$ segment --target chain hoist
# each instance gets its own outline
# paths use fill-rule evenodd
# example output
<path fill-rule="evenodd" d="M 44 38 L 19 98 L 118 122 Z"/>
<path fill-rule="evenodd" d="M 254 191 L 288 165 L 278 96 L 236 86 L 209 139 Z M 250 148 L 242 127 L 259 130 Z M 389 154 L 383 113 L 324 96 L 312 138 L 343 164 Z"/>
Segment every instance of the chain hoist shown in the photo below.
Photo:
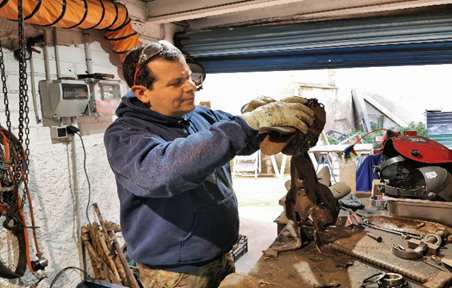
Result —
<path fill-rule="evenodd" d="M 24 0 L 18 0 L 18 15 L 19 47 L 20 51 L 19 64 L 19 130 L 18 134 L 19 136 L 19 140 L 23 145 L 25 142 L 25 154 L 27 157 L 26 161 L 25 174 L 25 178 L 24 180 L 27 185 L 28 181 L 29 153 L 29 119 L 28 115 L 29 113 L 28 100 L 29 102 L 27 91 L 28 93 L 28 83 L 26 57 L 26 42 L 24 30 L 23 2 Z"/>

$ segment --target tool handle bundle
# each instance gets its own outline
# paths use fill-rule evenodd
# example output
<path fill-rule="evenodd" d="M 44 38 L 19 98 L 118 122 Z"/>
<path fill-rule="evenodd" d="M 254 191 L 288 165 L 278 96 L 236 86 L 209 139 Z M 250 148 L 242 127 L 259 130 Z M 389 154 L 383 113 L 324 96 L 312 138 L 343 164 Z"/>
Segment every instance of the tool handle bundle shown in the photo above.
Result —
<path fill-rule="evenodd" d="M 120 232 L 120 228 L 118 224 L 108 221 L 104 221 L 96 203 L 92 205 L 99 219 L 99 223 L 94 222 L 82 227 L 81 230 L 81 239 L 89 256 L 96 279 L 104 280 L 113 283 L 133 288 L 140 288 L 126 260 L 117 240 L 116 232 Z"/>

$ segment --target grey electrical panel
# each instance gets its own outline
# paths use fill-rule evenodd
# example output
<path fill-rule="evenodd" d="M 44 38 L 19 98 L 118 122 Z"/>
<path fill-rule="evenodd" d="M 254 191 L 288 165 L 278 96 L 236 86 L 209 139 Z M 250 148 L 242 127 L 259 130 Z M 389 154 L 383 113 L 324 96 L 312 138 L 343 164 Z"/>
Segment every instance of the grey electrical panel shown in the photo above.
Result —
<path fill-rule="evenodd" d="M 93 81 L 89 82 L 91 94 L 89 105 L 88 109 L 89 115 L 114 115 L 116 109 L 119 104 L 121 97 L 125 92 L 123 90 L 123 86 L 119 80 L 102 80 L 94 79 Z"/>
<path fill-rule="evenodd" d="M 44 80 L 39 82 L 39 90 L 41 98 L 41 106 L 43 117 L 48 118 L 75 117 L 83 115 L 87 107 L 90 97 L 90 90 L 89 85 L 82 80 Z"/>

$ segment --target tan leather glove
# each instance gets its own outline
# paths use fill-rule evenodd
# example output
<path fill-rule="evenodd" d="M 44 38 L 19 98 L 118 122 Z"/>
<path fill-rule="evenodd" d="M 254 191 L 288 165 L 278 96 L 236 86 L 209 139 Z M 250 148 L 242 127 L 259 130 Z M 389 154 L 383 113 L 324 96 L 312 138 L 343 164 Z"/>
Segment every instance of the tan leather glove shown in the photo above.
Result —
<path fill-rule="evenodd" d="M 304 133 L 307 133 L 308 127 L 313 124 L 313 120 L 314 114 L 312 110 L 297 101 L 302 101 L 298 99 L 287 101 L 282 101 L 274 102 L 261 106 L 250 112 L 242 114 L 242 117 L 250 127 L 256 130 L 260 130 L 261 128 L 280 127 L 292 127 Z"/>
<path fill-rule="evenodd" d="M 261 96 L 252 100 L 248 103 L 244 105 L 241 109 L 241 113 L 251 112 L 252 111 L 261 106 L 274 102 L 276 102 L 276 100 L 270 97 L 266 96 Z"/>

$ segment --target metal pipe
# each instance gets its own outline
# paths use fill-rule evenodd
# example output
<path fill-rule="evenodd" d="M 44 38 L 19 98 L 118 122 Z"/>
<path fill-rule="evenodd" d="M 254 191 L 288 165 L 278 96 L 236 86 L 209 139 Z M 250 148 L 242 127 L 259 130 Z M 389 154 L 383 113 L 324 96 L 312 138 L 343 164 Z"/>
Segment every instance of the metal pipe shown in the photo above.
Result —
<path fill-rule="evenodd" d="M 38 107 L 36 91 L 35 78 L 34 72 L 33 57 L 31 57 L 29 61 L 30 73 L 31 90 L 32 94 L 32 98 L 35 115 L 35 119 L 37 124 L 41 123 L 38 112 Z"/>
<path fill-rule="evenodd" d="M 76 225 L 76 240 L 78 244 L 78 249 L 80 265 L 85 269 L 86 264 L 84 260 L 83 250 L 82 246 L 81 237 L 81 230 L 80 201 L 78 180 L 77 173 L 77 156 L 74 135 L 71 135 L 72 139 L 71 140 L 71 154 L 72 178 L 74 197 L 74 205 Z M 70 126 L 75 124 L 73 117 L 72 116 L 70 119 Z"/>
<path fill-rule="evenodd" d="M 88 74 L 93 74 L 92 60 L 91 51 L 89 45 L 89 33 L 84 30 L 83 29 L 84 48 L 85 54 L 85 58 L 87 69 Z"/>
<path fill-rule="evenodd" d="M 49 48 L 49 41 L 48 30 L 46 29 L 42 29 L 44 37 L 43 54 L 44 52 L 44 64 L 45 70 L 46 80 L 50 80 L 51 79 L 50 68 L 49 51 L 48 46 Z"/>
<path fill-rule="evenodd" d="M 57 30 L 54 26 L 53 30 L 54 42 L 54 47 L 55 59 L 56 67 L 57 79 L 61 79 L 60 65 L 59 62 L 59 51 L 57 43 Z"/>

